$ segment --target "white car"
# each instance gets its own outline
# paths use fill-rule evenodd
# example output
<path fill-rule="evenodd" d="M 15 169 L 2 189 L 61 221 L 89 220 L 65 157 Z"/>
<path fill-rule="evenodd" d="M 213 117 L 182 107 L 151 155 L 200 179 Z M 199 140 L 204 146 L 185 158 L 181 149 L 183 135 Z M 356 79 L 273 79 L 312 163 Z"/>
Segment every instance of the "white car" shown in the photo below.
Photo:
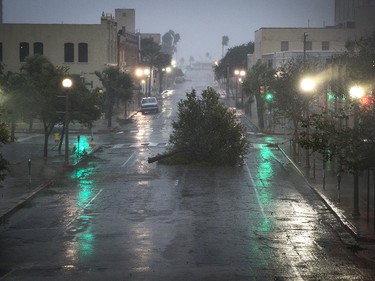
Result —
<path fill-rule="evenodd" d="M 142 114 L 145 114 L 147 112 L 159 112 L 159 107 L 157 99 L 154 97 L 146 97 L 141 100 L 141 110 Z"/>

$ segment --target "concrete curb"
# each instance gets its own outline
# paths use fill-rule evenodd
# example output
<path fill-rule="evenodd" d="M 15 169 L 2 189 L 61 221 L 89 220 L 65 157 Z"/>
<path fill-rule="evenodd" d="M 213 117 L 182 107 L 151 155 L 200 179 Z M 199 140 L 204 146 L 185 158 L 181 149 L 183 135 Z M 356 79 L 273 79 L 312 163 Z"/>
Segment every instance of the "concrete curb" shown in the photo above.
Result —
<path fill-rule="evenodd" d="M 299 173 L 301 174 L 308 185 L 317 195 L 319 198 L 336 218 L 347 232 L 356 240 L 358 241 L 371 242 L 375 242 L 375 238 L 366 237 L 359 235 L 359 234 L 355 226 L 347 219 L 345 215 L 343 215 L 341 211 L 332 204 L 330 200 L 310 183 L 306 178 L 304 174 L 301 170 L 288 155 L 278 144 L 277 146 L 278 148 Z"/>
<path fill-rule="evenodd" d="M 2 214 L 0 214 L 0 224 L 4 223 L 6 220 L 8 218 L 20 209 L 26 205 L 26 203 L 36 196 L 39 192 L 43 190 L 47 187 L 54 184 L 55 178 L 52 178 L 45 183 L 40 185 L 34 190 L 30 193 L 24 198 L 19 201 L 14 207 L 9 209 L 9 210 Z M 68 168 L 74 169 L 75 168 L 90 157 L 93 154 L 103 147 L 101 146 L 103 145 L 98 145 L 89 153 L 80 159 L 80 160 L 73 164 L 68 166 Z"/>
<path fill-rule="evenodd" d="M 52 179 L 45 183 L 40 185 L 34 190 L 30 193 L 24 198 L 17 202 L 16 206 L 15 206 L 4 213 L 2 214 L 0 214 L 0 224 L 1 224 L 9 217 L 24 206 L 26 203 L 34 197 L 41 191 L 48 186 L 52 185 L 54 181 L 54 179 Z"/>

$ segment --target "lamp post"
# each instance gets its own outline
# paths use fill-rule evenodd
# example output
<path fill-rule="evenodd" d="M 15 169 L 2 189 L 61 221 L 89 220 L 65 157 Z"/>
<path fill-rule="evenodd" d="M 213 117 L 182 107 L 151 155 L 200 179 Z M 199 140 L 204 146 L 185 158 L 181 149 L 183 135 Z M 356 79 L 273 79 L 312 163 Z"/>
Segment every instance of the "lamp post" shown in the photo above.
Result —
<path fill-rule="evenodd" d="M 314 80 L 311 78 L 307 78 L 309 77 L 302 79 L 300 83 L 300 87 L 302 91 L 308 94 L 311 94 L 315 89 L 316 84 Z M 306 117 L 308 122 L 306 130 L 306 135 L 308 139 L 309 137 L 310 129 L 309 120 L 310 116 L 309 103 L 309 97 L 307 97 L 306 100 L 305 111 L 306 109 Z M 306 165 L 305 163 L 306 168 L 310 168 L 310 159 L 309 150 L 307 147 L 306 152 Z"/>
<path fill-rule="evenodd" d="M 139 82 L 138 92 L 138 96 L 137 105 L 140 106 L 141 98 L 141 90 L 143 90 L 142 88 L 142 84 L 143 70 L 142 68 L 138 68 L 135 70 L 135 74 Z"/>
<path fill-rule="evenodd" d="M 243 78 L 246 74 L 246 71 L 244 70 L 237 70 L 237 68 L 234 72 L 234 74 L 236 77 L 236 85 L 235 106 L 237 105 L 238 93 L 238 82 L 242 82 L 242 76 Z M 243 105 L 243 93 L 241 93 L 241 105 Z"/>
<path fill-rule="evenodd" d="M 65 78 L 62 82 L 63 87 L 66 89 L 65 106 L 65 164 L 66 166 L 69 165 L 69 94 L 68 92 L 72 85 L 72 80 L 68 78 Z"/>
<path fill-rule="evenodd" d="M 306 40 L 308 36 L 308 33 L 306 32 L 304 32 L 303 47 L 303 61 L 305 64 L 306 58 L 306 42 L 307 42 Z"/>
<path fill-rule="evenodd" d="M 144 74 L 147 78 L 148 84 L 148 88 L 147 86 L 147 82 L 146 85 L 146 96 L 151 96 L 151 72 L 149 68 L 145 68 L 143 71 Z"/>
<path fill-rule="evenodd" d="M 358 125 L 359 119 L 358 121 L 359 107 L 358 100 L 362 98 L 364 95 L 364 91 L 362 87 L 358 86 L 355 86 L 351 87 L 349 92 L 350 96 L 354 102 L 353 128 L 353 138 L 354 142 L 357 139 L 358 135 Z M 353 207 L 352 216 L 360 216 L 359 207 L 359 180 L 358 169 L 357 166 L 354 170 L 353 177 Z"/>

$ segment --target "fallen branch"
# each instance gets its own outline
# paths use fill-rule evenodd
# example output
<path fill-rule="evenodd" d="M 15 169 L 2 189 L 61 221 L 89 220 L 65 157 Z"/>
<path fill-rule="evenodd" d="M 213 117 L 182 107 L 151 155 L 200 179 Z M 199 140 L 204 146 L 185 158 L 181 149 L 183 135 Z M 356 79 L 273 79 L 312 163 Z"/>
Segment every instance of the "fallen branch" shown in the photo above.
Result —
<path fill-rule="evenodd" d="M 162 154 L 159 154 L 153 157 L 149 157 L 148 159 L 148 163 L 152 163 L 158 161 L 172 156 L 177 154 L 186 153 L 192 152 L 193 151 L 185 150 L 180 150 L 176 151 L 173 151 Z"/>

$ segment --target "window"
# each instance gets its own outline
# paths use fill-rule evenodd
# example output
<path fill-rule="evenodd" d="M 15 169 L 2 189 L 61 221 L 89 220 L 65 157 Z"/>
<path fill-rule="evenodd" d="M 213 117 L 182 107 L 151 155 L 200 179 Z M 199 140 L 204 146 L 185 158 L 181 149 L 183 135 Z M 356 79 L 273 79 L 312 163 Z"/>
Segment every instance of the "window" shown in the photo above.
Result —
<path fill-rule="evenodd" d="M 1 42 L 0 43 L 0 62 L 4 61 L 3 60 L 3 46 Z"/>
<path fill-rule="evenodd" d="M 20 62 L 24 62 L 27 56 L 29 56 L 29 43 L 25 42 L 21 42 L 19 45 L 19 54 Z"/>
<path fill-rule="evenodd" d="M 79 43 L 78 46 L 78 62 L 88 62 L 88 44 L 86 43 Z"/>
<path fill-rule="evenodd" d="M 74 44 L 72 43 L 65 43 L 64 46 L 64 62 L 74 62 Z"/>
<path fill-rule="evenodd" d="M 312 41 L 306 41 L 305 44 L 305 50 L 312 50 Z"/>
<path fill-rule="evenodd" d="M 281 41 L 281 51 L 288 51 L 289 49 L 289 41 Z"/>
<path fill-rule="evenodd" d="M 329 50 L 329 41 L 323 41 L 322 44 L 322 50 Z"/>
<path fill-rule="evenodd" d="M 33 48 L 34 46 L 34 54 L 38 54 L 43 55 L 43 43 L 39 42 L 35 42 Z"/>

